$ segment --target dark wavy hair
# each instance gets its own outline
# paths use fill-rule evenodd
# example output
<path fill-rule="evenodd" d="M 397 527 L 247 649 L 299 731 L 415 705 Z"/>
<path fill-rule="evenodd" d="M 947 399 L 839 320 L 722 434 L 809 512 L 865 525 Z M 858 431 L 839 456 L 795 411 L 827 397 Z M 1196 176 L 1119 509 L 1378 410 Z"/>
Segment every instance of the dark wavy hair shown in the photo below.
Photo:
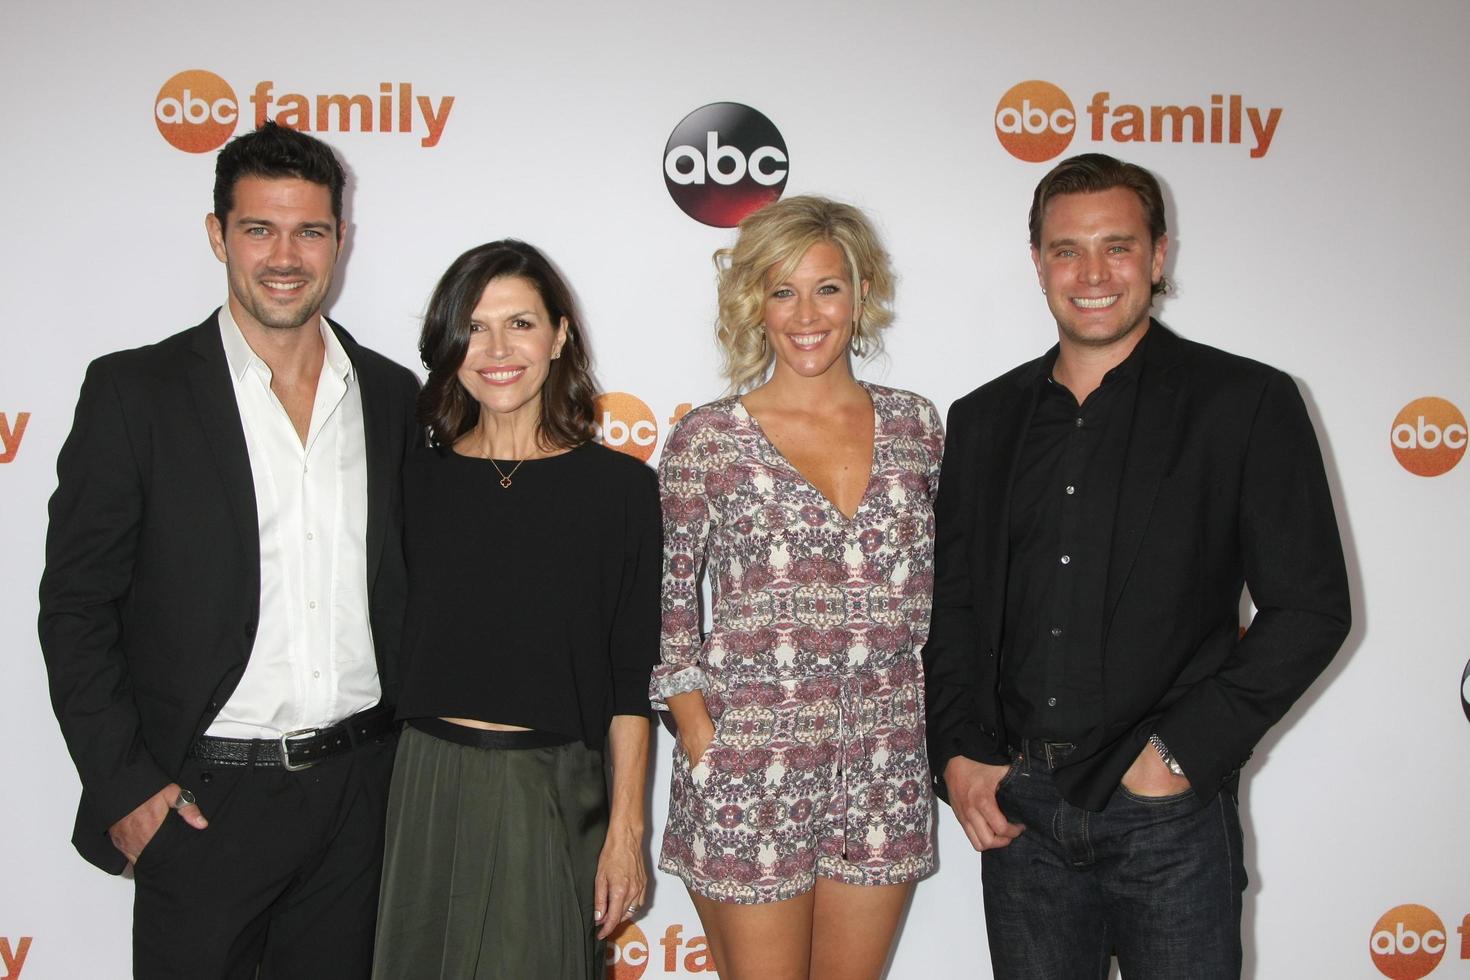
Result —
<path fill-rule="evenodd" d="M 233 209 L 235 187 L 240 179 L 251 176 L 271 179 L 296 178 L 327 187 L 330 191 L 332 211 L 341 233 L 344 188 L 346 180 L 343 168 L 330 147 L 319 139 L 268 120 L 257 129 L 231 140 L 217 155 L 213 196 L 214 212 L 222 227 L 227 224 L 228 213 Z"/>
<path fill-rule="evenodd" d="M 525 242 L 508 239 L 480 245 L 460 255 L 442 276 L 429 302 L 419 342 L 420 357 L 429 374 L 418 398 L 417 420 L 428 430 L 431 444 L 442 449 L 451 446 L 478 423 L 480 407 L 459 382 L 456 374 L 466 358 L 472 315 L 487 285 L 499 278 L 517 277 L 528 281 L 537 291 L 554 325 L 565 318 L 568 330 L 559 357 L 552 361 L 541 394 L 538 441 L 544 449 L 570 449 L 593 438 L 595 385 L 584 334 L 568 284 L 540 251 Z"/>
<path fill-rule="evenodd" d="M 1065 159 L 1045 175 L 1036 187 L 1029 215 L 1030 244 L 1034 248 L 1040 248 L 1041 228 L 1047 205 L 1053 197 L 1078 193 L 1097 193 L 1121 187 L 1131 191 L 1137 196 L 1142 206 L 1151 237 L 1151 246 L 1167 233 L 1165 206 L 1160 186 L 1152 173 L 1144 168 L 1101 153 L 1087 153 Z M 1167 292 L 1171 286 L 1162 276 L 1152 287 L 1152 294 L 1157 295 Z"/>

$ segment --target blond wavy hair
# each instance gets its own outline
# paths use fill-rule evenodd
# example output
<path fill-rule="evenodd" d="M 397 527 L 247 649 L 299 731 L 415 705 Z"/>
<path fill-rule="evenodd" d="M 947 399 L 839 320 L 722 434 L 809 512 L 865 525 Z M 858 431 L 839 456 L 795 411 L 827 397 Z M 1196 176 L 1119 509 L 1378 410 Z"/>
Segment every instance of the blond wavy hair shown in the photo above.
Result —
<path fill-rule="evenodd" d="M 718 316 L 716 334 L 723 356 L 723 370 L 733 394 L 748 390 L 768 374 L 773 356 L 764 334 L 763 313 L 768 283 L 788 279 L 812 244 L 829 241 L 842 252 L 860 314 L 853 335 L 867 357 L 882 350 L 881 331 L 891 323 L 895 280 L 889 264 L 889 258 L 869 220 L 859 208 L 822 197 L 806 195 L 776 201 L 741 220 L 735 245 L 713 253 L 718 275 Z M 863 280 L 869 285 L 865 298 L 860 288 Z"/>

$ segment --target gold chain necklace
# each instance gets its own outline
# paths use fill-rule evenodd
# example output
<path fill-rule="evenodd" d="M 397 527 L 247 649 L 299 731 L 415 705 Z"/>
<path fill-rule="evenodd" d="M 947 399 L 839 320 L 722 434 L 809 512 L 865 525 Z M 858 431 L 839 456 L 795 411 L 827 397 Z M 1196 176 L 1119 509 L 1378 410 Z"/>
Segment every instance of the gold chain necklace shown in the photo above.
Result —
<path fill-rule="evenodd" d="M 518 460 L 508 474 L 501 469 L 493 456 L 490 460 L 500 477 L 500 486 L 507 489 L 512 486 L 512 477 L 515 473 L 525 461 L 525 458 Z"/>

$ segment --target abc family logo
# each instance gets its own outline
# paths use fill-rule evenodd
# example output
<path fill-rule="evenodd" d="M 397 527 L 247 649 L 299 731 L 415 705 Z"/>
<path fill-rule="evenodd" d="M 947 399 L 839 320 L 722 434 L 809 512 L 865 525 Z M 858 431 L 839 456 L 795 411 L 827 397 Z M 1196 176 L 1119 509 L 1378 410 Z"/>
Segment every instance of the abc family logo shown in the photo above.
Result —
<path fill-rule="evenodd" d="M 647 404 L 636 396 L 623 392 L 608 392 L 599 395 L 594 399 L 596 440 L 608 447 L 648 462 L 657 446 L 659 427 L 656 418 Z M 691 403 L 680 403 L 667 423 L 672 425 L 691 409 Z"/>
<path fill-rule="evenodd" d="M 1089 119 L 1089 136 L 1093 143 L 1178 142 L 1242 145 L 1249 133 L 1251 158 L 1264 157 L 1269 150 L 1282 114 L 1281 107 L 1265 109 L 1244 105 L 1243 95 L 1211 94 L 1208 105 L 1146 105 L 1128 103 L 1112 104 L 1110 91 L 1096 91 L 1084 109 Z M 994 124 L 998 140 L 1009 153 L 1025 162 L 1042 162 L 1053 159 L 1070 147 L 1080 120 L 1071 98 L 1059 87 L 1048 81 L 1028 80 L 1013 86 L 1002 96 L 996 108 Z"/>
<path fill-rule="evenodd" d="M 1409 472 L 1422 477 L 1437 477 L 1454 468 L 1466 454 L 1468 429 L 1465 417 L 1456 405 L 1440 397 L 1423 397 L 1410 402 L 1401 409 L 1395 418 L 1390 434 L 1391 447 L 1397 461 Z"/>
<path fill-rule="evenodd" d="M 743 217 L 780 198 L 787 182 L 789 161 L 786 143 L 776 126 L 761 112 L 739 103 L 721 102 L 700 107 L 684 117 L 669 136 L 664 153 L 664 175 L 667 188 L 673 200 L 687 215 L 706 225 L 724 228 L 735 227 Z"/>
<path fill-rule="evenodd" d="M 684 937 L 682 924 L 669 924 L 657 944 L 659 949 L 655 950 L 637 923 L 628 922 L 612 935 L 606 945 L 606 965 L 605 980 L 641 980 L 652 966 L 662 966 L 661 973 L 678 975 L 695 974 L 718 974 L 706 936 L 700 935 Z"/>
<path fill-rule="evenodd" d="M 1389 910 L 1375 924 L 1369 940 L 1369 953 L 1376 968 L 1391 980 L 1419 980 L 1434 970 L 1441 962 L 1450 944 L 1448 933 L 1442 920 L 1433 910 L 1419 904 L 1404 904 Z M 1457 930 L 1460 960 L 1470 960 L 1470 915 L 1466 915 Z"/>
<path fill-rule="evenodd" d="M 30 412 L 18 412 L 10 416 L 0 411 L 0 464 L 10 463 L 15 460 L 30 419 Z"/>
<path fill-rule="evenodd" d="M 283 126 L 305 132 L 415 133 L 422 127 L 421 147 L 435 147 L 441 139 L 455 96 L 435 98 L 414 94 L 412 82 L 380 82 L 377 95 L 274 93 L 274 81 L 257 81 L 249 100 L 253 108 L 253 129 L 271 118 Z M 177 72 L 162 85 L 155 99 L 154 119 L 161 136 L 175 148 L 192 153 L 205 153 L 220 148 L 235 132 L 242 109 L 232 86 L 213 72 L 195 69 Z"/>
<path fill-rule="evenodd" d="M 24 966 L 32 945 L 33 937 L 27 936 L 18 937 L 13 945 L 10 937 L 0 936 L 0 964 L 4 969 L 3 980 L 19 980 Z"/>

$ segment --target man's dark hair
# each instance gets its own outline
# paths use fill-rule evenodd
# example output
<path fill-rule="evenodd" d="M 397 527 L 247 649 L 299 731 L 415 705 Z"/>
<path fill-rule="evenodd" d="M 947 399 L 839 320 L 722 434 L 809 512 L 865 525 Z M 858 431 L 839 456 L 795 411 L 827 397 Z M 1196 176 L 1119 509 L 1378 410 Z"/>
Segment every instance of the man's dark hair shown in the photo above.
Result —
<path fill-rule="evenodd" d="M 256 130 L 233 139 L 218 154 L 215 173 L 214 196 L 214 213 L 223 227 L 234 204 L 234 193 L 237 182 L 243 177 L 258 177 L 270 179 L 296 178 L 328 187 L 331 193 L 333 214 L 341 234 L 343 192 L 345 183 L 345 172 L 331 149 L 322 141 L 269 120 Z"/>
<path fill-rule="evenodd" d="M 478 246 L 459 256 L 441 278 L 428 304 L 419 344 L 422 363 L 429 373 L 418 400 L 418 421 L 429 431 L 433 445 L 448 448 L 478 424 L 480 407 L 456 376 L 467 355 L 472 315 L 488 283 L 501 278 L 522 278 L 529 282 L 541 297 L 554 331 L 564 317 L 568 327 L 559 358 L 553 359 L 541 392 L 538 440 L 544 449 L 572 448 L 594 437 L 594 385 L 585 338 L 569 286 L 547 258 L 533 246 L 510 238 Z"/>
<path fill-rule="evenodd" d="M 1079 193 L 1096 193 L 1121 187 L 1133 191 L 1140 200 L 1153 245 L 1167 233 L 1164 201 L 1157 179 L 1146 169 L 1101 153 L 1089 153 L 1074 156 L 1062 161 L 1042 178 L 1035 190 L 1029 216 L 1030 245 L 1040 249 L 1041 228 L 1047 205 L 1055 196 Z M 1168 283 L 1162 278 L 1152 286 L 1155 295 L 1168 291 Z"/>

